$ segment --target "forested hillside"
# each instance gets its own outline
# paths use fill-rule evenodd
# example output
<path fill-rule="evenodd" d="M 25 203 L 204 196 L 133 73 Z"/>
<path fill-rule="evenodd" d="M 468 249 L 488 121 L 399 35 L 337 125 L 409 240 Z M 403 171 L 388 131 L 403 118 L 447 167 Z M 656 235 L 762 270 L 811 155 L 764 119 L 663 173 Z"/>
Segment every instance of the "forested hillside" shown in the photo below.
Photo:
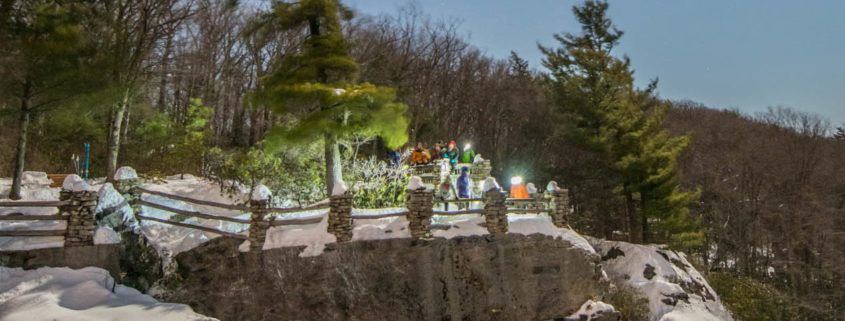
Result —
<path fill-rule="evenodd" d="M 472 142 L 474 149 L 493 164 L 493 174 L 502 182 L 517 174 L 543 187 L 551 179 L 569 190 L 574 207 L 572 227 L 581 234 L 610 239 L 669 244 L 690 254 L 690 261 L 721 280 L 713 286 L 739 320 L 765 320 L 767 315 L 799 320 L 842 320 L 845 288 L 845 137 L 823 118 L 781 106 L 755 116 L 661 97 L 658 81 L 645 89 L 632 86 L 636 75 L 624 53 L 613 49 L 624 36 L 605 15 L 606 3 L 590 1 L 574 10 L 583 26 L 604 26 L 605 30 L 550 30 L 542 37 L 559 39 L 559 47 L 543 48 L 545 62 L 528 62 L 514 52 L 507 58 L 491 57 L 472 45 L 458 23 L 428 15 L 412 4 L 391 15 L 370 16 L 338 4 L 325 16 L 338 17 L 336 34 L 314 34 L 307 23 L 320 20 L 281 5 L 272 8 L 252 1 L 202 0 L 13 1 L 0 1 L 0 75 L 0 170 L 0 176 L 12 177 L 18 169 L 70 174 L 78 170 L 71 157 L 82 154 L 84 142 L 91 143 L 91 177 L 110 176 L 116 166 L 129 165 L 150 176 L 190 173 L 224 182 L 233 179 L 250 186 L 261 181 L 286 198 L 315 200 L 323 197 L 326 172 L 318 165 L 327 160 L 329 136 L 299 135 L 296 145 L 284 139 L 264 140 L 274 127 L 292 126 L 315 114 L 320 127 L 336 129 L 318 113 L 338 104 L 365 105 L 371 113 L 352 130 L 338 130 L 336 136 L 343 177 L 390 181 L 406 179 L 384 165 L 400 128 L 407 124 L 407 149 L 420 141 L 428 147 L 440 141 Z M 296 84 L 307 81 L 323 84 L 321 97 L 296 98 L 299 109 L 280 111 L 279 102 L 255 97 L 282 87 L 311 95 Z M 309 59 L 326 63 L 314 79 L 296 73 L 296 64 Z M 372 90 L 374 99 L 358 99 L 357 90 Z M 346 125 L 346 116 L 332 114 L 325 118 Z"/>

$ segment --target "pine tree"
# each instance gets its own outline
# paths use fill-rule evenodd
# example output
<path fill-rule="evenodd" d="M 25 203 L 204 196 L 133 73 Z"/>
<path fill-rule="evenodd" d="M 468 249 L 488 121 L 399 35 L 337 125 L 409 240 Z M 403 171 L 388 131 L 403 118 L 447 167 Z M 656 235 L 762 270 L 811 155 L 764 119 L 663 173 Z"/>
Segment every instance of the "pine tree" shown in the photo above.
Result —
<path fill-rule="evenodd" d="M 28 137 L 28 128 L 33 117 L 67 102 L 84 91 L 85 81 L 81 81 L 86 60 L 90 55 L 75 9 L 77 4 L 73 2 L 62 3 L 51 1 L 4 1 L 0 6 L 0 14 L 4 20 L 0 24 L 0 74 L 4 75 L 0 81 L 0 91 L 7 95 L 18 106 L 20 129 L 16 153 L 12 187 L 9 196 L 12 200 L 21 198 L 21 179 L 24 169 Z"/>
<path fill-rule="evenodd" d="M 358 66 L 348 55 L 348 47 L 341 30 L 341 18 L 351 19 L 351 11 L 336 0 L 304 0 L 293 3 L 276 2 L 272 17 L 265 25 L 279 28 L 284 31 L 304 31 L 308 35 L 297 54 L 282 57 L 272 74 L 262 79 L 262 89 L 255 93 L 254 99 L 271 107 L 274 112 L 289 120 L 288 124 L 274 128 L 268 138 L 268 147 L 279 147 L 284 144 L 303 144 L 322 139 L 325 146 L 326 189 L 329 194 L 335 182 L 341 179 L 341 161 L 338 141 L 353 133 L 381 136 L 391 149 L 406 143 L 408 121 L 404 115 L 408 107 L 396 102 L 395 89 L 367 84 L 354 84 Z"/>
<path fill-rule="evenodd" d="M 576 18 L 582 25 L 582 34 L 556 34 L 555 39 L 561 44 L 560 48 L 539 47 L 545 56 L 543 64 L 550 72 L 548 80 L 554 100 L 570 125 L 566 135 L 601 156 L 608 174 L 622 183 L 615 191 L 625 199 L 630 241 L 635 242 L 648 241 L 649 218 L 657 221 L 654 227 L 658 232 L 669 233 L 679 238 L 690 239 L 687 233 L 696 231 L 688 216 L 687 204 L 697 195 L 680 191 L 676 158 L 688 145 L 688 137 L 670 137 L 663 127 L 664 118 L 668 105 L 657 100 L 653 93 L 657 84 L 656 79 L 643 91 L 634 86 L 634 73 L 626 56 L 620 59 L 610 54 L 624 33 L 616 28 L 606 14 L 608 3 L 601 1 L 586 1 L 583 6 L 572 8 Z"/>

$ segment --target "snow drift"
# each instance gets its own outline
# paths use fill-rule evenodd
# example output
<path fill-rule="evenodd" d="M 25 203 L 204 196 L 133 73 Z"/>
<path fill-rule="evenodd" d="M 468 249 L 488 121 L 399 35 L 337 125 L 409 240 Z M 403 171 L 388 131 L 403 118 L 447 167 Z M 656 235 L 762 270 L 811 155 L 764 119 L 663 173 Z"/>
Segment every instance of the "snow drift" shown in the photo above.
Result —
<path fill-rule="evenodd" d="M 206 321 L 217 320 L 195 313 L 188 305 L 165 303 L 160 303 L 151 297 L 131 288 L 116 284 L 108 272 L 102 269 L 91 267 L 75 270 L 67 268 L 42 268 L 26 271 L 19 268 L 0 267 L 0 319 L 7 321 L 56 320 L 68 321 L 73 320 L 87 321 L 108 320 L 135 320 L 139 321 L 156 320 L 191 321 Z"/>

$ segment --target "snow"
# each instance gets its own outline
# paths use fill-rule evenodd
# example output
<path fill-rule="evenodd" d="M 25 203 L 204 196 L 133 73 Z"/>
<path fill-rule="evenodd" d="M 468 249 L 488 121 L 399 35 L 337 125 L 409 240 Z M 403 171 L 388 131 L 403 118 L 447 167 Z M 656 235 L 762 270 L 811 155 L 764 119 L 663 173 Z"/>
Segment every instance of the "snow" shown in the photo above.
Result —
<path fill-rule="evenodd" d="M 290 216 L 286 214 L 283 218 L 302 217 L 312 217 L 321 216 L 322 220 L 318 224 L 300 225 L 290 225 L 271 227 L 267 232 L 264 246 L 264 250 L 283 247 L 305 246 L 299 257 L 305 257 L 316 256 L 322 254 L 326 244 L 336 242 L 336 236 L 327 232 L 328 224 L 328 210 L 324 209 L 321 210 L 316 210 L 297 212 L 295 216 Z M 249 241 L 245 241 L 238 249 L 243 252 L 248 251 L 249 247 Z"/>
<path fill-rule="evenodd" d="M 94 245 L 103 244 L 120 244 L 120 237 L 115 231 L 110 228 L 106 227 L 97 227 L 95 231 L 94 240 Z"/>
<path fill-rule="evenodd" d="M 558 183 L 555 181 L 551 181 L 547 184 L 546 191 L 547 192 L 551 193 L 559 190 Z"/>
<path fill-rule="evenodd" d="M 685 320 L 733 320 L 729 313 L 721 303 L 717 295 L 702 276 L 686 259 L 685 254 L 665 249 L 656 245 L 639 245 L 622 242 L 608 241 L 590 238 L 590 242 L 600 255 L 606 256 L 610 253 L 621 251 L 624 255 L 618 255 L 603 262 L 603 267 L 611 279 L 628 284 L 642 292 L 649 301 L 649 320 L 654 321 Z M 687 301 L 672 299 L 672 295 L 688 295 Z M 667 304 L 663 300 L 676 301 L 675 305 Z M 653 269 L 653 276 L 645 272 Z"/>
<path fill-rule="evenodd" d="M 77 320 L 93 321 L 104 320 L 142 321 L 151 320 L 195 321 L 204 320 L 216 320 L 196 313 L 187 305 L 167 303 L 162 303 L 132 288 L 117 284 L 107 271 L 99 268 L 89 267 L 76 270 L 65 268 L 42 268 L 26 271 L 20 268 L 12 268 L 0 267 L 0 319 L 5 321 L 56 320 L 70 321 Z"/>
<path fill-rule="evenodd" d="M 156 222 L 142 220 L 140 231 L 149 239 L 151 244 L 164 256 L 177 254 L 194 248 L 210 240 L 221 236 L 218 234 Z M 245 203 L 249 198 L 248 191 L 242 189 L 235 195 L 231 196 L 221 193 L 220 187 L 213 182 L 187 174 L 169 176 L 166 180 L 155 183 L 144 184 L 142 188 L 175 195 L 183 195 L 196 199 L 223 203 L 236 204 Z M 144 193 L 141 198 L 146 201 L 188 211 L 195 211 L 215 215 L 248 219 L 250 214 L 242 211 L 225 209 L 209 206 L 195 204 Z M 245 233 L 249 225 L 216 220 L 200 219 L 191 217 L 183 221 L 184 223 L 214 228 L 224 231 L 236 233 Z M 165 219 L 169 219 L 175 216 L 172 212 L 141 206 L 141 215 Z"/>
<path fill-rule="evenodd" d="M 47 173 L 43 172 L 25 171 L 21 177 L 21 186 L 41 186 L 48 185 L 52 184 L 52 180 L 48 178 Z"/>
<path fill-rule="evenodd" d="M 612 305 L 599 301 L 588 300 L 580 307 L 578 311 L 569 316 L 567 319 L 583 321 L 597 320 L 600 319 L 603 313 L 611 312 L 615 312 L 615 309 Z M 583 315 L 586 318 L 582 318 Z"/>
<path fill-rule="evenodd" d="M 500 189 L 500 187 L 494 177 L 489 177 L 484 181 L 483 185 L 483 189 L 482 187 L 483 192 L 487 192 L 493 189 Z"/>
<path fill-rule="evenodd" d="M 71 174 L 66 177 L 63 182 L 62 187 L 63 190 L 74 192 L 93 191 L 93 188 L 88 184 L 79 176 L 75 174 Z"/>
<path fill-rule="evenodd" d="M 411 237 L 406 216 L 400 216 L 374 219 L 362 218 L 357 218 L 353 220 L 353 236 L 352 241 L 379 240 L 401 238 L 409 238 Z M 353 209 L 352 213 L 354 217 L 381 215 L 391 213 L 405 212 L 408 209 L 402 208 L 383 208 L 381 209 Z"/>
<path fill-rule="evenodd" d="M 509 225 L 508 229 L 509 233 L 515 233 L 525 235 L 529 235 L 538 233 L 554 237 L 556 239 L 561 239 L 568 242 L 577 248 L 589 253 L 597 253 L 586 239 L 574 231 L 569 229 L 556 227 L 551 221 L 548 216 L 544 214 L 540 215 L 524 214 L 508 214 Z"/>
<path fill-rule="evenodd" d="M 137 179 L 138 177 L 136 172 L 134 168 L 127 166 L 122 166 L 124 167 L 120 167 L 115 173 L 114 176 L 114 180 L 118 181 L 122 180 Z"/>
<path fill-rule="evenodd" d="M 407 187 L 407 190 L 411 191 L 415 190 L 424 189 L 425 187 L 422 182 L 422 181 L 421 177 L 417 176 L 412 176 L 409 180 Z"/>
<path fill-rule="evenodd" d="M 27 172 L 23 174 L 21 182 L 21 201 L 56 201 L 59 197 L 59 188 L 52 188 L 48 186 L 53 182 L 48 179 L 46 173 L 40 172 Z M 63 247 L 65 238 L 58 236 L 52 237 L 0 237 L 0 251 L 15 251 L 55 247 Z M 0 230 L 8 231 L 17 230 L 43 230 L 66 229 L 66 221 L 0 221 Z M 15 213 L 27 215 L 53 215 L 58 213 L 58 209 L 54 207 L 1 207 L 0 215 L 9 215 Z M 4 177 L 0 182 L 0 196 L 3 202 L 15 202 L 4 198 L 6 198 L 11 187 L 12 180 Z"/>
<path fill-rule="evenodd" d="M 537 193 L 537 189 L 533 183 L 529 183 L 526 185 L 526 189 L 530 196 Z"/>
<path fill-rule="evenodd" d="M 131 227 L 137 227 L 137 225 L 132 208 L 124 197 L 115 189 L 111 183 L 105 183 L 100 188 L 98 194 L 98 203 L 95 212 L 99 214 L 109 210 L 110 213 L 119 212 L 120 218 L 119 222 L 109 222 L 112 223 L 116 223 L 125 224 Z"/>
<path fill-rule="evenodd" d="M 251 199 L 257 201 L 268 200 L 272 197 L 272 193 L 269 189 L 268 187 L 263 184 L 259 184 L 261 185 L 256 186 L 251 196 Z"/>
<path fill-rule="evenodd" d="M 348 189 L 345 182 L 341 180 L 337 180 L 334 184 L 332 191 L 332 196 L 338 196 L 345 195 L 348 191 Z"/>

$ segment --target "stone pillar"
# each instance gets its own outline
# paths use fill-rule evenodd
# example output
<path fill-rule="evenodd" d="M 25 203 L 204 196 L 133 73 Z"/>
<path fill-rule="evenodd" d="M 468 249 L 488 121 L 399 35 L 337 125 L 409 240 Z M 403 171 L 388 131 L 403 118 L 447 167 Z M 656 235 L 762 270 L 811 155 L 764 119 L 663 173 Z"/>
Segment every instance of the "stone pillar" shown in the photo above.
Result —
<path fill-rule="evenodd" d="M 410 233 L 413 239 L 427 238 L 431 237 L 431 219 L 433 215 L 433 192 L 425 188 L 418 189 L 406 191 L 406 202 L 407 212 L 406 216 L 408 221 Z"/>
<path fill-rule="evenodd" d="M 65 247 L 91 246 L 94 245 L 94 236 L 96 228 L 95 223 L 95 213 L 98 201 L 98 193 L 95 191 L 77 175 L 69 175 L 64 181 L 60 195 L 60 200 L 69 201 L 68 205 L 59 207 L 60 215 L 67 217 L 67 225 L 65 239 Z"/>
<path fill-rule="evenodd" d="M 491 164 L 489 160 L 485 160 L 479 163 L 473 163 L 472 167 L 472 171 L 470 177 L 474 181 L 479 182 L 484 180 L 490 176 L 492 169 Z"/>
<path fill-rule="evenodd" d="M 555 189 L 551 194 L 551 203 L 550 216 L 555 226 L 560 227 L 568 227 L 570 208 L 568 190 L 564 189 Z"/>
<path fill-rule="evenodd" d="M 508 230 L 507 207 L 505 203 L 506 197 L 506 193 L 496 186 L 495 188 L 487 188 L 485 185 L 485 191 L 483 195 L 484 203 L 483 215 L 484 215 L 486 222 L 486 226 L 490 234 L 506 234 Z"/>
<path fill-rule="evenodd" d="M 141 192 L 137 189 L 141 186 L 141 182 L 137 176 L 135 170 L 127 165 L 118 169 L 114 176 L 115 182 L 115 188 L 125 199 L 132 209 L 134 215 L 140 214 L 140 206 L 135 202 L 141 198 Z"/>
<path fill-rule="evenodd" d="M 267 231 L 270 226 L 270 221 L 265 217 L 268 213 L 268 199 L 252 199 L 249 204 L 251 213 L 248 240 L 250 244 L 249 252 L 258 252 L 262 251 L 266 238 Z"/>
<path fill-rule="evenodd" d="M 352 230 L 353 228 L 351 215 L 353 202 L 353 195 L 347 191 L 345 193 L 330 196 L 330 208 L 328 220 L 328 232 L 336 236 L 338 243 L 343 242 L 349 242 L 352 238 Z"/>

